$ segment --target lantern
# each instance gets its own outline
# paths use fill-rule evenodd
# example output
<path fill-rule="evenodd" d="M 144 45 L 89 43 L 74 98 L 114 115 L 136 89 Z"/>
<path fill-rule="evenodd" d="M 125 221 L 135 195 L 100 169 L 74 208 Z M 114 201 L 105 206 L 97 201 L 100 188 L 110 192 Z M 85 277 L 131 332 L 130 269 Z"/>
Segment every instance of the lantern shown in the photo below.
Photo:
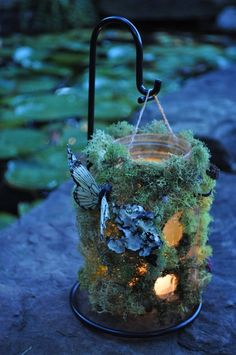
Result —
<path fill-rule="evenodd" d="M 133 140 L 134 127 L 125 122 L 119 123 L 110 127 L 107 133 L 98 130 L 90 140 L 86 149 L 86 155 L 91 167 L 89 171 L 80 163 L 72 152 L 68 150 L 70 171 L 76 184 L 73 193 L 76 202 L 76 209 L 80 240 L 80 250 L 84 258 L 84 266 L 79 270 L 78 282 L 73 288 L 71 294 L 71 304 L 75 313 L 83 322 L 96 328 L 114 334 L 126 336 L 149 336 L 162 334 L 183 327 L 194 319 L 200 311 L 202 290 L 211 278 L 208 266 L 208 258 L 211 254 L 211 249 L 207 242 L 208 226 L 211 219 L 209 212 L 212 202 L 215 176 L 209 161 L 209 152 L 202 142 L 196 139 L 188 132 L 183 132 L 177 135 L 171 134 L 164 125 L 154 121 L 141 129 Z"/>

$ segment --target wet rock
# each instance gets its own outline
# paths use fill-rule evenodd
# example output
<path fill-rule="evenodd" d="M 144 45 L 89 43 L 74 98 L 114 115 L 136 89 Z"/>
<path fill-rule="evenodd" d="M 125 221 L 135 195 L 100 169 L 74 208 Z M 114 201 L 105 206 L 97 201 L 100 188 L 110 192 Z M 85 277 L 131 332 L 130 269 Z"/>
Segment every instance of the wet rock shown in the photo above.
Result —
<path fill-rule="evenodd" d="M 226 7 L 226 8 L 222 10 L 222 12 L 218 15 L 217 20 L 216 22 L 219 29 L 229 31 L 236 31 L 236 7 L 234 6 L 229 6 L 231 7 Z"/>
<path fill-rule="evenodd" d="M 77 232 L 75 226 L 75 215 L 73 210 L 71 192 L 72 185 L 70 182 L 63 185 L 46 200 L 9 228 L 0 233 L 0 266 L 1 270 L 0 289 L 0 351 L 1 355 L 18 354 L 53 355 L 104 354 L 125 354 L 129 355 L 138 354 L 179 354 L 234 354 L 236 345 L 236 286 L 235 282 L 236 274 L 236 241 L 233 237 L 236 225 L 236 201 L 233 193 L 236 181 L 236 176 L 222 173 L 218 183 L 216 199 L 213 211 L 214 219 L 210 241 L 214 248 L 213 269 L 213 280 L 205 292 L 203 308 L 198 318 L 194 323 L 180 332 L 158 338 L 145 340 L 139 339 L 123 339 L 102 334 L 88 329 L 75 318 L 69 306 L 69 291 L 77 276 L 77 271 L 82 263 L 82 259 L 77 250 Z"/>
<path fill-rule="evenodd" d="M 219 168 L 225 171 L 236 171 L 236 90 L 233 89 L 236 78 L 236 65 L 226 69 L 216 71 L 188 81 L 181 90 L 164 96 L 161 100 L 162 105 L 173 129 L 177 132 L 184 129 L 191 129 L 195 135 L 206 142 L 212 152 L 213 160 Z M 160 117 L 156 104 L 152 101 L 148 106 L 142 119 L 142 124 L 149 122 Z"/>
<path fill-rule="evenodd" d="M 232 197 L 233 185 L 236 180 L 235 176 L 221 174 L 221 178 L 218 181 L 218 192 L 213 210 L 214 220 L 212 227 L 212 233 L 210 238 L 210 242 L 213 246 L 213 279 L 211 284 L 205 293 L 203 307 L 201 314 L 197 321 L 187 328 L 183 333 L 179 335 L 178 342 L 183 348 L 200 352 L 200 353 L 219 354 L 231 354 L 235 352 L 236 346 L 236 332 L 234 326 L 236 319 L 236 299 L 235 292 L 236 286 L 234 281 L 236 276 L 236 251 L 235 238 L 233 238 L 235 226 L 234 215 L 236 208 L 236 199 Z"/>

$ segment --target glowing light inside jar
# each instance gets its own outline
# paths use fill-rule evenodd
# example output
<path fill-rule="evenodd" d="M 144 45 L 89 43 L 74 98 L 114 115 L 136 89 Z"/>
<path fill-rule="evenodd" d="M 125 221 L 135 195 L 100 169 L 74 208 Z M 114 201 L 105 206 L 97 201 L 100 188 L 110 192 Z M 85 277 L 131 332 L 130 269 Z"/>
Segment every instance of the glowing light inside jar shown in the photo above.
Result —
<path fill-rule="evenodd" d="M 147 273 L 147 264 L 145 263 L 141 264 L 137 269 L 137 271 L 139 275 L 145 275 L 143 274 Z"/>
<path fill-rule="evenodd" d="M 138 275 L 142 276 L 146 274 L 148 269 L 147 264 L 145 263 L 143 263 L 137 267 L 136 271 Z M 136 276 L 132 278 L 128 283 L 129 286 L 131 287 L 135 286 L 138 282 L 139 281 L 139 277 Z"/>
<path fill-rule="evenodd" d="M 174 296 L 175 296 L 174 293 L 177 287 L 178 283 L 178 279 L 176 275 L 174 274 L 168 274 L 164 276 L 157 278 L 157 279 L 154 285 L 154 290 L 157 297 L 164 300 L 173 300 Z"/>
<path fill-rule="evenodd" d="M 134 157 L 134 161 L 135 160 L 139 162 L 143 162 L 158 163 L 171 157 L 172 155 L 174 155 L 169 152 L 158 150 L 157 150 L 151 154 L 147 155 L 141 155 L 141 154 Z"/>
<path fill-rule="evenodd" d="M 143 157 L 136 159 L 141 162 L 143 161 L 144 162 L 152 162 L 157 163 L 163 160 L 163 159 L 155 157 L 150 157 L 146 158 Z"/>
<path fill-rule="evenodd" d="M 183 226 L 179 221 L 182 215 L 182 212 L 177 212 L 168 220 L 164 227 L 163 232 L 165 238 L 167 242 L 170 246 L 177 246 L 182 238 L 183 236 Z"/>
<path fill-rule="evenodd" d="M 179 156 L 184 155 L 190 152 L 191 148 L 188 142 L 181 138 L 168 134 L 145 133 L 141 133 L 136 135 L 131 145 L 132 136 L 128 136 L 120 138 L 114 141 L 117 143 L 122 144 L 127 147 L 130 153 L 131 158 L 138 163 L 147 162 L 154 163 L 158 163 L 168 159 L 173 156 Z"/>
<path fill-rule="evenodd" d="M 96 271 L 96 276 L 102 276 L 108 271 L 108 267 L 105 265 L 99 265 Z"/>

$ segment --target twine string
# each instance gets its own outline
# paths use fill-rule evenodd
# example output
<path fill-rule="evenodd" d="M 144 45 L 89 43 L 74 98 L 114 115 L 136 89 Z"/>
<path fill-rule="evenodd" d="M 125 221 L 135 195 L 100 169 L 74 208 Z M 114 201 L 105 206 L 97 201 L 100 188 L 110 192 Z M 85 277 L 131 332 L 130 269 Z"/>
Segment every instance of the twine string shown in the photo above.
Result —
<path fill-rule="evenodd" d="M 131 140 L 129 145 L 128 148 L 130 150 L 132 146 L 135 139 L 136 134 L 137 134 L 140 123 L 144 112 L 146 107 L 149 95 L 150 95 L 151 89 L 149 89 L 147 95 L 146 95 L 144 103 L 142 108 L 139 114 L 139 116 L 133 133 L 131 137 Z"/>
<path fill-rule="evenodd" d="M 174 137 L 176 137 L 170 125 L 166 115 L 162 106 L 160 102 L 158 97 L 155 95 L 153 96 L 159 110 L 162 116 L 162 118 L 166 127 L 171 135 Z"/>
<path fill-rule="evenodd" d="M 143 116 L 151 90 L 152 89 L 149 89 L 147 94 L 142 108 L 140 111 L 138 119 L 134 130 L 132 134 L 130 142 L 128 148 L 130 150 L 135 140 L 135 137 L 137 133 Z M 174 139 L 176 136 L 173 131 L 170 125 L 166 115 L 157 95 L 153 95 L 155 101 L 160 112 L 165 125 L 167 129 Z"/>

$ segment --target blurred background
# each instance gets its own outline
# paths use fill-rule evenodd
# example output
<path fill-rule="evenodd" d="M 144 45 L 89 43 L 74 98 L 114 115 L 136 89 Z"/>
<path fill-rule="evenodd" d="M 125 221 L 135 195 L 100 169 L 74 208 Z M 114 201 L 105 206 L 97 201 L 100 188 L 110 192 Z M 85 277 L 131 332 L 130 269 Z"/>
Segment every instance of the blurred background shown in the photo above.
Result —
<path fill-rule="evenodd" d="M 74 151 L 82 150 L 86 143 L 89 39 L 93 28 L 98 21 L 106 16 L 117 15 L 126 17 L 134 23 L 140 32 L 144 43 L 144 82 L 146 87 L 152 87 L 155 77 L 163 81 L 161 95 L 179 90 L 187 80 L 217 69 L 227 68 L 236 62 L 236 1 L 231 0 L 153 0 L 149 1 L 129 0 L 113 2 L 108 0 L 40 0 L 0 0 L 0 202 L 0 228 L 3 228 L 37 204 L 68 178 L 65 149 L 67 142 L 73 146 Z M 125 119 L 129 120 L 139 108 L 137 102 L 138 95 L 135 84 L 135 50 L 130 33 L 123 28 L 112 27 L 103 32 L 99 38 L 96 85 L 96 128 L 104 129 L 111 123 Z"/>

